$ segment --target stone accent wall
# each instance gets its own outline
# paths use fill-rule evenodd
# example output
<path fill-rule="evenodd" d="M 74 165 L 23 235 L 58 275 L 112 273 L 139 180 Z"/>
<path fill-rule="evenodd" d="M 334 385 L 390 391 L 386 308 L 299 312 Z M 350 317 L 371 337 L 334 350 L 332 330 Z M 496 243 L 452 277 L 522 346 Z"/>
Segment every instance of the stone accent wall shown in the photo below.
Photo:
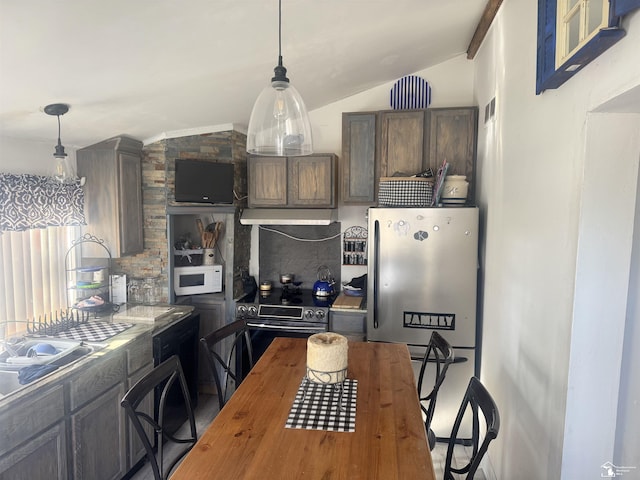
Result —
<path fill-rule="evenodd" d="M 184 205 L 183 203 L 176 204 L 174 192 L 175 180 L 175 159 L 211 160 L 222 163 L 235 163 L 234 187 L 237 197 L 244 200 L 233 202 L 238 206 L 242 207 L 246 206 L 247 186 L 247 175 L 246 136 L 236 131 L 228 131 L 209 134 L 176 138 L 163 141 L 165 145 L 167 200 L 168 205 Z"/>
<path fill-rule="evenodd" d="M 167 302 L 169 298 L 168 291 L 169 248 L 167 236 L 167 224 L 166 209 L 168 205 L 185 205 L 176 203 L 174 195 L 175 175 L 175 158 L 183 158 L 209 160 L 235 164 L 234 189 L 236 196 L 235 206 L 241 208 L 246 206 L 247 187 L 246 172 L 246 135 L 235 131 L 227 131 L 207 134 L 167 139 L 145 146 L 142 153 L 142 184 L 144 227 L 144 251 L 140 254 L 114 259 L 114 271 L 134 278 L 159 277 L 163 288 L 161 302 Z M 234 231 L 234 280 L 240 277 L 243 270 L 248 272 L 249 264 L 251 233 L 251 228 L 239 224 L 239 213 L 235 213 Z M 238 296 L 241 290 L 236 292 L 237 287 L 241 289 L 241 282 L 234 281 L 234 297 Z M 185 204 L 201 206 L 203 204 Z"/>

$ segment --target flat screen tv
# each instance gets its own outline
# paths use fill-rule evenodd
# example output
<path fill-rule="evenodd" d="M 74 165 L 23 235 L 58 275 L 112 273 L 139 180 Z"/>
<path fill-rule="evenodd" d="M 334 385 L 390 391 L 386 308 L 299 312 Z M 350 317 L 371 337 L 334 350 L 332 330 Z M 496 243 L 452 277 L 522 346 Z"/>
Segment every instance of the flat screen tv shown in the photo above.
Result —
<path fill-rule="evenodd" d="M 232 204 L 234 199 L 233 189 L 234 181 L 234 165 L 229 163 L 220 163 L 198 160 L 176 159 L 175 164 L 175 202 L 188 202 L 218 204 Z"/>

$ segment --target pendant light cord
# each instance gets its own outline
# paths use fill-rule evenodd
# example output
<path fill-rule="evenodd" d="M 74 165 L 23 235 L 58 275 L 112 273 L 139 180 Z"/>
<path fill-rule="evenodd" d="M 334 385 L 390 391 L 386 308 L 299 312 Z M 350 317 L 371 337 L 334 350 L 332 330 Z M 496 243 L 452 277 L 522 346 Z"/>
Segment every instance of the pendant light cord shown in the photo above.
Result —
<path fill-rule="evenodd" d="M 278 65 L 282 67 L 282 50 L 281 46 L 282 26 L 282 22 L 281 18 L 282 14 L 281 3 L 282 0 L 279 0 L 279 19 L 278 36 L 279 50 L 279 54 Z"/>
<path fill-rule="evenodd" d="M 67 156 L 65 152 L 64 147 L 61 143 L 61 129 L 60 114 L 57 115 L 58 125 L 58 143 L 55 147 L 55 150 L 54 157 L 61 158 L 63 158 Z"/>
<path fill-rule="evenodd" d="M 274 70 L 275 75 L 272 79 L 272 82 L 284 82 L 288 84 L 289 80 L 286 75 L 287 69 L 283 66 L 282 51 L 282 10 L 281 6 L 282 0 L 279 0 L 278 21 L 278 46 L 279 52 L 278 59 L 278 63 Z"/>

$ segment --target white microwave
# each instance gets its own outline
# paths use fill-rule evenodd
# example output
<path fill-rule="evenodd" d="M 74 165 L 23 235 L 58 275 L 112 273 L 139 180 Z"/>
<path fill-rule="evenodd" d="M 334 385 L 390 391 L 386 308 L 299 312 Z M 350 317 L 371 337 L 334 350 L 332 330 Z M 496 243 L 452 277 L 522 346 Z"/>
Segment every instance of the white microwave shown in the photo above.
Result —
<path fill-rule="evenodd" d="M 186 295 L 222 292 L 222 265 L 221 264 L 210 265 L 177 267 L 174 268 L 174 290 L 177 295 Z"/>

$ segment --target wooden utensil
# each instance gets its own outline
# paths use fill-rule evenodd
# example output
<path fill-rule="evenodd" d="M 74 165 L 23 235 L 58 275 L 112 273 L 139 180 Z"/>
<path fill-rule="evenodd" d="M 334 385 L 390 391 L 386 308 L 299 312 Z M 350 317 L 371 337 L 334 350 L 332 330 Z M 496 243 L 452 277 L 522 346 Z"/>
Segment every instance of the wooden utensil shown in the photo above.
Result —
<path fill-rule="evenodd" d="M 198 218 L 197 220 L 196 218 L 196 223 L 201 239 L 202 248 L 206 248 L 205 245 L 205 232 L 204 227 L 202 221 Z"/>
<path fill-rule="evenodd" d="M 215 246 L 218 240 L 220 233 L 222 229 L 222 222 L 216 222 L 213 234 L 213 245 Z"/>

